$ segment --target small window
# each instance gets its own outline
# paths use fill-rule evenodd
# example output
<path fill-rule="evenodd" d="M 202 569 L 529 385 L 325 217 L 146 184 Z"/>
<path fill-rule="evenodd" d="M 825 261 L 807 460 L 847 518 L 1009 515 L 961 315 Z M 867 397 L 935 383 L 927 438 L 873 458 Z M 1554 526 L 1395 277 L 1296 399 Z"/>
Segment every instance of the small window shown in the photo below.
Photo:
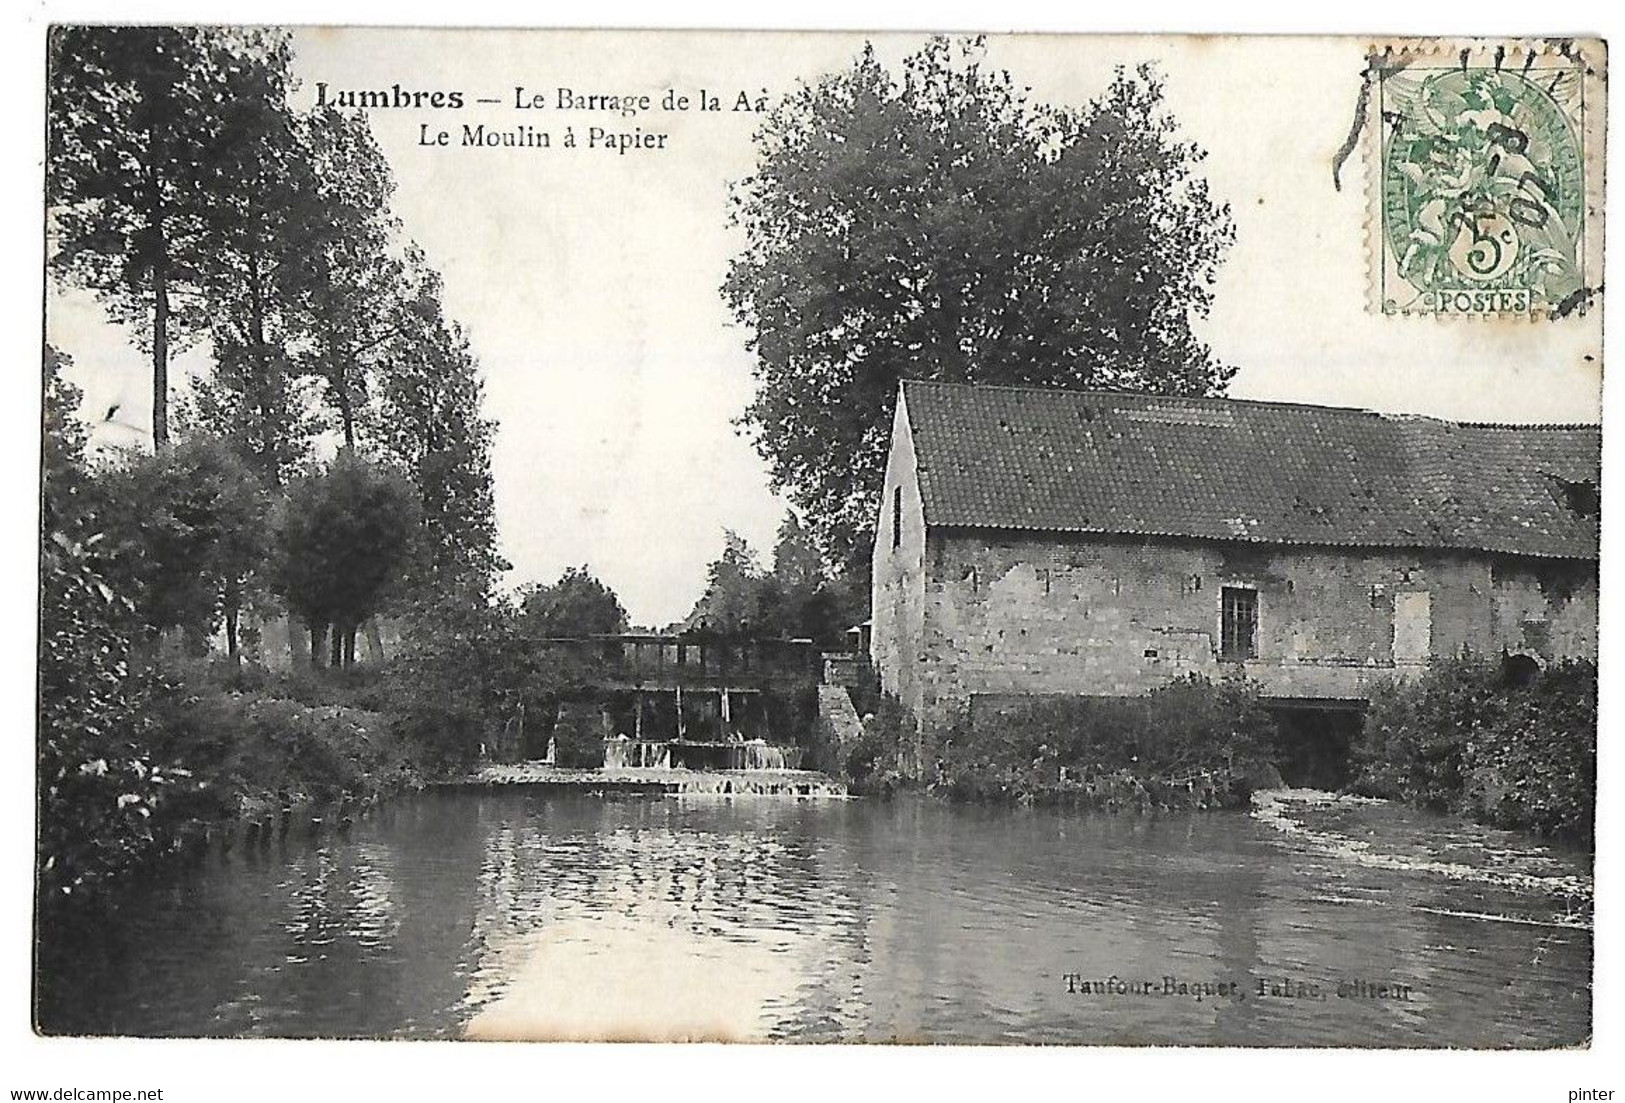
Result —
<path fill-rule="evenodd" d="M 894 487 L 892 507 L 892 547 L 895 551 L 900 547 L 901 539 L 902 513 L 902 487 Z"/>
<path fill-rule="evenodd" d="M 1254 658 L 1257 654 L 1256 644 L 1258 601 L 1257 591 L 1238 587 L 1223 587 L 1221 605 L 1221 660 L 1241 660 Z"/>

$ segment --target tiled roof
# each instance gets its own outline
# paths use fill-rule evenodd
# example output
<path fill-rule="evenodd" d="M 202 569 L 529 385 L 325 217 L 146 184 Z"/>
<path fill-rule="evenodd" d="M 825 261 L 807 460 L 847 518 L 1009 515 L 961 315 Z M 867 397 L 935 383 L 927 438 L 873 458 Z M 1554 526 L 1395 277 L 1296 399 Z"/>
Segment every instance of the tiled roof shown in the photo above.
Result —
<path fill-rule="evenodd" d="M 1304 545 L 1468 549 L 1532 556 L 1595 559 L 1598 553 L 1599 426 L 1591 425 L 1522 426 L 1467 424 L 1343 408 L 1220 399 L 909 382 L 902 386 L 917 455 L 925 517 L 928 525 L 1233 540 Z"/>

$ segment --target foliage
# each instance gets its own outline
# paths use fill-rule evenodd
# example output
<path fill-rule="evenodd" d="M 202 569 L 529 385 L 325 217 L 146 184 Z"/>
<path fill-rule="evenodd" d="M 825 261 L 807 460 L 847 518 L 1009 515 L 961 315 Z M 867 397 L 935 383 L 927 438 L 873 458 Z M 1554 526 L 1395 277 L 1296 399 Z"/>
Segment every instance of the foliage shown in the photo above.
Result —
<path fill-rule="evenodd" d="M 497 553 L 490 453 L 495 424 L 482 415 L 483 385 L 465 334 L 444 315 L 440 277 L 427 264 L 415 246 L 407 251 L 398 311 L 391 315 L 400 332 L 398 348 L 378 370 L 373 452 L 407 472 L 417 490 L 423 537 L 408 568 L 406 586 L 421 601 L 433 601 L 436 595 L 455 590 L 475 604 L 488 600 L 496 575 L 508 566 Z"/>
<path fill-rule="evenodd" d="M 325 803 L 342 798 L 368 799 L 416 781 L 417 773 L 406 748 L 394 733 L 389 716 L 341 704 L 311 704 L 267 694 L 235 692 L 204 682 L 178 687 L 163 700 L 158 711 L 157 740 L 162 752 L 210 779 L 212 785 L 182 802 L 172 801 L 167 813 L 206 822 L 226 821 L 303 802 Z"/>
<path fill-rule="evenodd" d="M 101 480 L 102 514 L 119 576 L 125 580 L 145 627 L 153 631 L 175 627 L 204 637 L 240 608 L 255 582 L 268 550 L 267 501 L 263 488 L 223 441 L 198 436 L 153 455 L 138 455 L 104 473 Z"/>
<path fill-rule="evenodd" d="M 66 378 L 64 373 L 72 359 L 48 345 L 44 351 L 42 396 L 43 430 L 41 466 L 42 474 L 42 533 L 74 534 L 87 509 L 85 459 L 88 431 L 76 415 L 83 398 L 81 390 Z"/>
<path fill-rule="evenodd" d="M 1215 683 L 1192 676 L 1139 697 L 1115 698 L 1061 697 L 1035 700 L 976 723 L 967 720 L 953 727 L 938 750 L 937 784 L 957 798 L 1030 800 L 1065 795 L 1085 803 L 1098 796 L 1104 804 L 1129 800 L 1145 806 L 1198 807 L 1237 803 L 1249 794 L 1249 780 L 1272 765 L 1276 726 L 1251 685 L 1227 681 Z"/>
<path fill-rule="evenodd" d="M 762 572 L 758 558 L 743 537 L 730 529 L 724 532 L 724 545 L 720 556 L 708 566 L 706 589 L 685 622 L 687 628 L 726 633 L 749 633 L 756 629 L 760 617 Z"/>
<path fill-rule="evenodd" d="M 1595 665 L 1577 661 L 1555 665 L 1539 673 L 1529 686 L 1514 684 L 1498 662 L 1477 656 L 1436 664 L 1416 681 L 1385 686 L 1375 692 L 1353 752 L 1356 792 L 1399 799 L 1442 811 L 1463 812 L 1494 825 L 1588 838 L 1592 831 L 1596 787 L 1597 689 Z"/>
<path fill-rule="evenodd" d="M 396 323 L 399 263 L 388 254 L 389 239 L 397 224 L 387 208 L 394 181 L 364 117 L 320 107 L 298 116 L 280 98 L 252 101 L 234 115 L 234 126 L 255 140 L 239 142 L 211 210 L 212 238 L 220 243 L 211 261 L 209 293 L 216 307 L 210 331 L 217 364 L 212 376 L 194 381 L 193 400 L 202 423 L 234 440 L 273 486 L 306 465 L 314 437 L 325 425 L 315 406 L 318 385 L 332 407 L 346 448 L 356 446 L 371 374 L 405 337 Z"/>
<path fill-rule="evenodd" d="M 254 137 L 234 122 L 239 112 L 276 109 L 286 92 L 280 80 L 287 67 L 287 38 L 279 32 L 191 27 L 64 26 L 52 29 L 50 56 L 47 197 L 51 212 L 52 271 L 65 282 L 92 290 L 116 319 L 133 325 L 152 352 L 154 377 L 153 435 L 157 444 L 167 441 L 168 361 L 171 339 L 200 331 L 212 314 L 201 291 L 218 244 L 209 224 L 226 189 L 219 175 L 237 162 Z"/>
<path fill-rule="evenodd" d="M 857 740 L 845 751 L 844 760 L 837 763 L 837 772 L 846 777 L 855 792 L 886 792 L 896 787 L 901 781 L 898 751 L 906 738 L 909 725 L 907 714 L 893 697 L 881 696 L 873 713 L 863 714 L 861 732 Z"/>
<path fill-rule="evenodd" d="M 281 41 L 272 63 L 252 69 L 255 87 L 225 108 L 226 127 L 237 138 L 216 156 L 206 222 L 211 246 L 203 271 L 210 312 L 209 332 L 217 366 L 212 381 L 234 416 L 213 430 L 240 442 L 247 459 L 268 486 L 279 486 L 308 453 L 316 425 L 308 410 L 307 389 L 295 374 L 291 354 L 303 336 L 291 307 L 301 270 L 298 261 L 308 250 L 308 203 L 300 199 L 313 190 L 308 159 L 298 145 L 298 125 L 288 103 L 287 45 Z"/>
<path fill-rule="evenodd" d="M 60 375 L 66 359 L 47 348 L 44 363 L 45 452 L 40 567 L 40 604 L 38 682 L 38 832 L 40 885 L 46 901 L 86 894 L 148 851 L 153 839 L 150 818 L 171 777 L 158 767 L 147 746 L 149 683 L 131 672 L 132 640 L 140 629 L 133 602 L 112 581 L 84 459 L 85 430 L 75 417 L 80 393 Z"/>
<path fill-rule="evenodd" d="M 186 415 L 194 428 L 228 441 L 272 489 L 309 470 L 324 420 L 317 407 L 318 392 L 327 396 L 345 444 L 405 470 L 418 492 L 423 535 L 406 573 L 419 596 L 451 585 L 484 600 L 503 565 L 496 552 L 489 454 L 492 425 L 481 413 L 482 389 L 476 363 L 458 326 L 443 313 L 441 280 L 415 246 L 402 245 L 389 206 L 394 181 L 364 116 L 318 107 L 302 114 L 289 107 L 290 51 L 286 33 L 267 30 L 83 27 L 53 31 L 48 175 L 54 270 L 62 281 L 95 290 L 115 319 L 134 324 L 154 351 L 154 436 L 168 440 L 167 361 L 170 343 L 207 332 L 213 369 L 194 383 Z"/>
<path fill-rule="evenodd" d="M 407 647 L 391 665 L 387 675 L 403 736 L 421 751 L 429 768 L 440 771 L 462 771 L 473 764 L 482 748 L 498 741 L 505 725 L 519 716 L 526 700 L 525 651 L 520 645 L 515 610 L 505 605 L 472 605 L 450 598 L 423 610 L 424 622 L 408 635 Z"/>
<path fill-rule="evenodd" d="M 372 376 L 397 348 L 394 289 L 400 282 L 401 264 L 389 254 L 389 240 L 397 224 L 388 207 L 395 183 L 363 113 L 348 115 L 329 107 L 315 109 L 295 122 L 295 136 L 300 148 L 303 186 L 296 190 L 301 247 L 286 263 L 290 306 L 308 340 L 297 353 L 300 373 L 324 380 L 328 400 L 338 415 L 344 444 L 353 448 Z"/>
<path fill-rule="evenodd" d="M 132 603 L 112 589 L 96 563 L 94 539 L 82 543 L 58 531 L 46 533 L 41 556 L 41 608 L 39 672 L 39 847 L 41 888 L 48 898 L 89 893 L 149 852 L 155 840 L 151 818 L 167 787 L 185 774 L 161 768 L 149 750 L 148 683 L 130 671 L 130 641 L 135 625 Z"/>
<path fill-rule="evenodd" d="M 684 627 L 781 638 L 807 638 L 829 648 L 845 646 L 845 629 L 861 617 L 868 595 L 859 593 L 861 580 L 851 576 L 832 577 L 824 568 L 819 552 L 795 513 L 787 512 L 778 532 L 771 571 L 764 573 L 753 550 L 736 532 L 726 531 L 722 555 L 708 567 L 706 590 L 684 622 Z"/>
<path fill-rule="evenodd" d="M 1206 394 L 1221 389 L 1232 373 L 1192 331 L 1191 320 L 1208 311 L 1218 264 L 1234 233 L 1227 208 L 1214 203 L 1196 169 L 1204 152 L 1180 138 L 1164 108 L 1162 82 L 1149 66 L 1117 74 L 1105 92 L 1078 110 L 1032 103 L 1008 73 L 984 67 L 980 40 L 956 45 L 937 37 L 904 61 L 898 77 L 868 47 L 849 68 L 802 86 L 777 105 L 757 134 L 757 169 L 733 191 L 732 217 L 747 239 L 722 288 L 729 307 L 749 332 L 759 390 L 743 418 L 778 485 L 804 513 L 826 559 L 837 566 L 867 557 L 899 378 Z"/>
<path fill-rule="evenodd" d="M 523 591 L 521 597 L 524 630 L 531 635 L 541 637 L 572 637 L 624 632 L 628 625 L 627 614 L 616 594 L 593 575 L 587 566 L 568 568 L 556 583 L 546 586 L 533 586 Z"/>
<path fill-rule="evenodd" d="M 46 511 L 41 550 L 41 608 L 38 700 L 39 866 L 42 906 L 98 898 L 102 889 L 140 863 L 179 849 L 201 829 L 301 799 L 370 798 L 416 779 L 415 748 L 396 737 L 392 720 L 345 702 L 286 700 L 267 682 L 245 693 L 222 684 L 195 664 L 168 678 L 137 655 L 136 642 L 153 627 L 208 615 L 246 547 L 258 488 L 220 442 L 192 441 L 99 475 L 84 466 L 83 431 L 72 415 L 78 397 L 59 377 L 60 358 L 47 356 L 46 419 L 55 436 L 47 449 L 46 496 L 61 500 Z M 144 508 L 114 509 L 119 498 L 144 497 Z M 226 667 L 226 678 L 241 685 L 246 673 Z M 64 499 L 68 484 L 84 491 Z M 129 528 L 130 516 L 146 527 Z"/>
<path fill-rule="evenodd" d="M 83 397 L 83 391 L 66 378 L 65 372 L 72 362 L 70 357 L 51 346 L 46 346 L 42 362 L 43 466 L 47 477 L 63 478 L 84 465 L 89 432 L 77 416 Z"/>
<path fill-rule="evenodd" d="M 275 518 L 275 584 L 292 609 L 312 625 L 332 624 L 351 631 L 378 610 L 391 583 L 396 580 L 407 557 L 417 510 L 411 486 L 397 474 L 343 451 L 323 472 L 299 480 L 291 486 Z"/>
<path fill-rule="evenodd" d="M 418 248 L 402 241 L 388 205 L 394 183 L 364 115 L 292 108 L 289 36 L 279 30 L 96 27 L 52 29 L 47 177 L 51 271 L 61 283 L 87 289 L 153 353 L 155 454 L 94 461 L 60 354 L 46 350 L 40 713 L 42 875 L 52 889 L 94 885 L 175 844 L 183 827 L 226 815 L 255 793 L 386 789 L 412 773 L 416 758 L 477 747 L 484 729 L 546 696 L 559 675 L 511 644 L 515 612 L 489 600 L 499 570 L 489 456 L 494 425 L 483 416 L 479 366 L 460 327 L 444 313 L 442 281 Z M 181 627 L 198 645 L 224 622 L 229 660 L 235 660 L 237 613 L 259 597 L 273 587 L 318 635 L 332 625 L 335 660 L 353 659 L 357 626 L 384 607 L 401 614 L 414 647 L 400 685 L 350 670 L 276 675 L 232 661 L 203 665 L 152 643 L 154 634 Z M 178 445 L 169 441 L 168 359 L 172 349 L 206 335 L 211 364 L 192 390 Z M 322 433 L 336 427 L 345 446 L 330 465 L 317 465 Z"/>

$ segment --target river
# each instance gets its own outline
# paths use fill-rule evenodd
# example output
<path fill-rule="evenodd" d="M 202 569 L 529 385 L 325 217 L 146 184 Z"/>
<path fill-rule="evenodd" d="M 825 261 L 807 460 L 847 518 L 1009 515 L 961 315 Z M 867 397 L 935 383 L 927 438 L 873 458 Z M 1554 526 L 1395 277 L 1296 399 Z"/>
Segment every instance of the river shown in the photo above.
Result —
<path fill-rule="evenodd" d="M 1511 1047 L 1577 1045 L 1591 1033 L 1590 858 L 1523 837 L 1392 805 L 1301 792 L 1263 793 L 1253 811 L 1148 817 L 949 805 L 934 801 L 551 797 L 515 790 L 427 792 L 388 803 L 339 836 L 289 839 L 219 857 L 129 889 L 116 919 L 87 932 L 45 931 L 37 1019 L 45 1032 L 174 1036 L 598 1037 L 1131 1044 Z"/>

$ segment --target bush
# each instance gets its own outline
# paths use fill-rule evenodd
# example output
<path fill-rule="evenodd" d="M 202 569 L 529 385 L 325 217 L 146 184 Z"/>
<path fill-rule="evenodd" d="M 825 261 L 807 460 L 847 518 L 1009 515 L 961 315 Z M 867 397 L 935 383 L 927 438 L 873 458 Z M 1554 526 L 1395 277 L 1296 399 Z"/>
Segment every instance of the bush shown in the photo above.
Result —
<path fill-rule="evenodd" d="M 1594 664 L 1577 661 L 1557 664 L 1536 675 L 1530 685 L 1518 685 L 1508 678 L 1499 662 L 1470 657 L 1436 665 L 1415 682 L 1387 685 L 1374 692 L 1363 730 L 1354 747 L 1355 792 L 1398 799 L 1438 810 L 1465 813 L 1492 825 L 1590 839 L 1593 824 L 1596 770 L 1596 670 Z"/>
<path fill-rule="evenodd" d="M 907 715 L 895 698 L 881 697 L 875 700 L 873 710 L 862 713 L 862 726 L 860 735 L 844 753 L 844 759 L 838 765 L 839 772 L 847 779 L 852 790 L 859 793 L 888 792 L 896 787 L 900 780 L 898 768 L 900 747 L 910 728 Z"/>
<path fill-rule="evenodd" d="M 1453 809 L 1463 789 L 1462 758 L 1468 729 L 1475 720 L 1488 718 L 1506 703 L 1499 676 L 1481 663 L 1461 661 L 1437 665 L 1416 683 L 1390 683 L 1374 686 L 1361 733 L 1350 750 L 1354 777 L 1351 788 L 1363 795 L 1399 799 L 1440 811 Z"/>
<path fill-rule="evenodd" d="M 940 748 L 937 783 L 954 796 L 967 799 L 1064 800 L 1073 803 L 1113 805 L 1132 802 L 1142 807 L 1215 807 L 1243 803 L 1251 792 L 1249 779 L 1272 766 L 1276 726 L 1250 686 L 1192 678 L 1135 698 L 1060 698 L 1036 700 L 991 719 L 960 723 L 949 731 Z"/>
<path fill-rule="evenodd" d="M 206 687 L 192 690 L 177 688 L 159 715 L 160 750 L 168 759 L 190 763 L 195 774 L 211 781 L 209 796 L 197 796 L 185 812 L 201 820 L 220 819 L 302 801 L 326 802 L 343 797 L 370 799 L 416 780 L 416 770 L 386 715 L 341 705 L 309 705 L 293 700 Z"/>
<path fill-rule="evenodd" d="M 38 861 L 42 904 L 84 899 L 124 869 L 148 857 L 160 844 L 153 817 L 174 780 L 184 784 L 185 773 L 168 771 L 153 752 L 148 703 L 155 688 L 151 679 L 131 669 L 132 638 L 139 630 L 132 603 L 114 591 L 95 549 L 99 536 L 82 541 L 56 531 L 42 540 L 38 718 Z"/>

